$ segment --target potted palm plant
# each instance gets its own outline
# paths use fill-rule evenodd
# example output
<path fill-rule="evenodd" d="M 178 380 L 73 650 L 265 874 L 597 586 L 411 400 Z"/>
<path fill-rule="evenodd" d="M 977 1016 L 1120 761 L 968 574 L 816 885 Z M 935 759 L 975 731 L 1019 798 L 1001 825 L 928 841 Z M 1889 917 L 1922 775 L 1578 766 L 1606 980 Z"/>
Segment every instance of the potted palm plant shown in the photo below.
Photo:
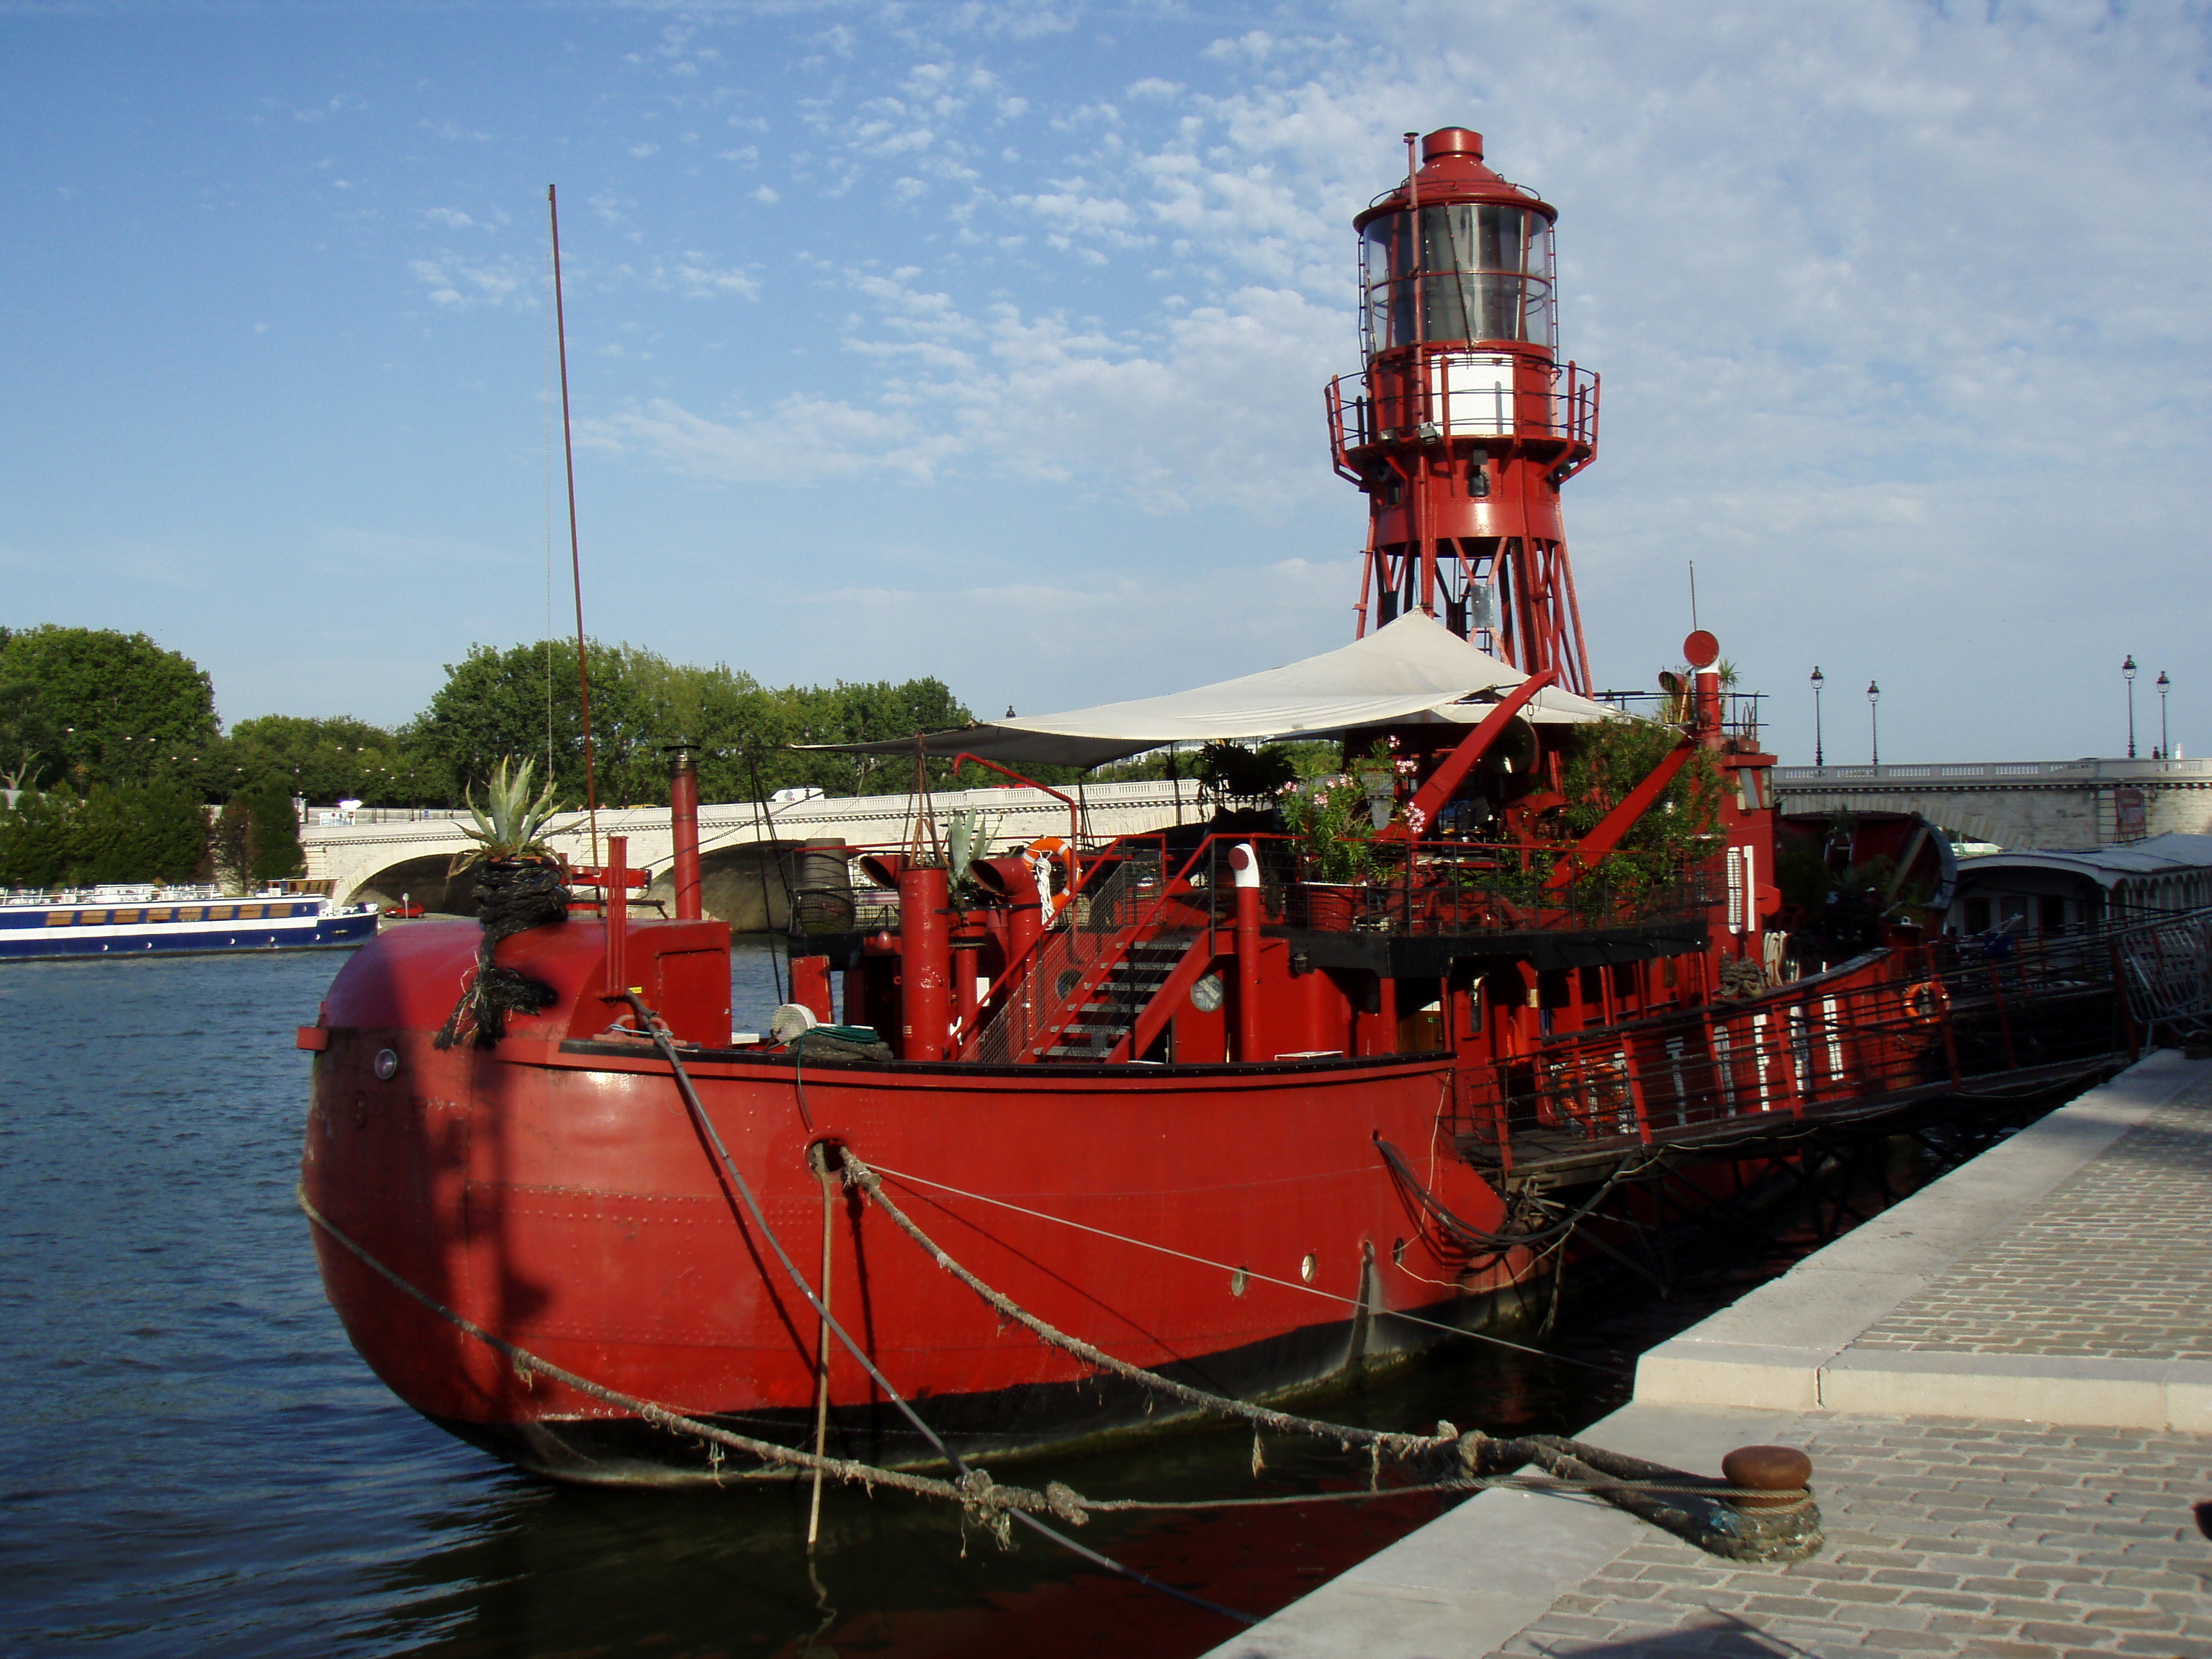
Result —
<path fill-rule="evenodd" d="M 556 810 L 552 784 L 533 796 L 533 763 L 501 760 L 488 784 L 483 806 L 467 798 L 474 823 L 460 827 L 477 845 L 455 860 L 449 875 L 473 870 L 480 932 L 476 969 L 434 1042 L 441 1048 L 451 1048 L 466 1034 L 477 1048 L 490 1048 L 505 1035 L 507 1018 L 515 1012 L 535 1012 L 555 1001 L 556 993 L 539 981 L 495 962 L 500 940 L 538 927 L 566 921 L 569 897 L 562 863 L 539 837 Z"/>

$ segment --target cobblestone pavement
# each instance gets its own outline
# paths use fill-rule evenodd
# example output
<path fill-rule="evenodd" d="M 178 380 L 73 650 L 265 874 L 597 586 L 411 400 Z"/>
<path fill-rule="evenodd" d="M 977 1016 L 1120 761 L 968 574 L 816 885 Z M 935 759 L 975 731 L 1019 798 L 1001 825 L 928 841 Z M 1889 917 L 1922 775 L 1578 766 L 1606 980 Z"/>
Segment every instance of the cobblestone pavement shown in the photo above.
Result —
<path fill-rule="evenodd" d="M 2191 1506 L 2212 1496 L 2212 1437 L 1983 1421 L 1808 1413 L 1788 1437 L 1810 1453 L 1827 1542 L 1819 1558 L 1780 1569 L 1728 1564 L 1656 1531 L 1578 1587 L 1498 1653 L 1504 1655 L 1965 1655 L 2035 1659 L 2085 1653 L 2137 1654 L 2156 1659 L 2212 1659 L 2212 1543 L 2198 1533 Z"/>
<path fill-rule="evenodd" d="M 2212 1085 L 2200 1085 L 2166 1104 L 2023 1214 L 2015 1223 L 1967 1254 L 1922 1292 L 1877 1322 L 1851 1344 L 1855 1349 L 1960 1351 L 2138 1359 L 2212 1359 Z"/>

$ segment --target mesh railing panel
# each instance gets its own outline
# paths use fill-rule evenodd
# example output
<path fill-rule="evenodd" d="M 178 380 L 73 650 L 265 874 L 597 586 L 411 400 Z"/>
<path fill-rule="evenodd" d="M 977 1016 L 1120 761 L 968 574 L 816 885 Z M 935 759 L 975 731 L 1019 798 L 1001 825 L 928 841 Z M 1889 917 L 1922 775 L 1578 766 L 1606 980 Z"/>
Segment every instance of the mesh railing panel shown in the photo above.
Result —
<path fill-rule="evenodd" d="M 1596 1030 L 1546 1038 L 1533 1054 L 1468 1073 L 1454 1112 L 1454 1127 L 1465 1141 L 1518 1163 L 1567 1152 L 1691 1138 L 1778 1113 L 1799 1119 L 1843 1116 L 1903 1093 L 2071 1063 L 2094 1064 L 2126 1047 L 2113 981 L 2112 938 L 2101 933 L 2023 942 L 1999 957 L 1950 942 L 1901 951 L 1860 970 L 1740 1002 L 1723 1001 Z"/>
<path fill-rule="evenodd" d="M 1086 979 L 1125 951 L 1136 936 L 1140 916 L 1158 892 L 1160 863 L 1157 852 L 1141 848 L 1089 880 L 1070 901 L 1054 927 L 1048 931 L 1004 996 L 1002 1005 L 963 1048 L 961 1059 L 970 1062 L 1005 1064 L 1030 1054 L 1048 1034 L 1076 1012 L 1069 1004 Z"/>
<path fill-rule="evenodd" d="M 2147 1032 L 2196 1033 L 2212 1019 L 2212 909 L 2201 909 L 2134 923 L 2121 929 L 2117 943 L 2132 1017 Z"/>

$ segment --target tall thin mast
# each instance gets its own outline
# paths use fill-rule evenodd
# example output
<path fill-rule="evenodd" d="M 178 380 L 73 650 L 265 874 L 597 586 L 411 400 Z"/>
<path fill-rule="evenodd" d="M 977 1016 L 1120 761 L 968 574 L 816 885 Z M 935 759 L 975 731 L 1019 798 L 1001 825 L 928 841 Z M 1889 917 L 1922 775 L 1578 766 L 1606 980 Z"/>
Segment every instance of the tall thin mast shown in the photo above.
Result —
<path fill-rule="evenodd" d="M 549 184 L 548 197 L 550 224 L 562 418 L 562 428 L 576 624 L 586 798 L 592 864 L 599 863 L 593 738 L 583 613 L 565 339 L 565 322 L 558 236 L 557 201 L 555 187 Z"/>

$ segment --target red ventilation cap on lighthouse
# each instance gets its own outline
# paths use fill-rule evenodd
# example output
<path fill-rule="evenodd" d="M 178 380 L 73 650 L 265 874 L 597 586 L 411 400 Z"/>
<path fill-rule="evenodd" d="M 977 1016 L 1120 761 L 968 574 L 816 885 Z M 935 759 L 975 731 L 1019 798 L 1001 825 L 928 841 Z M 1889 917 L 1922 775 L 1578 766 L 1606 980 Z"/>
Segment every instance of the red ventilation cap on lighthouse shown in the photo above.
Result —
<path fill-rule="evenodd" d="M 1693 668 L 1703 669 L 1710 667 L 1718 658 L 1720 647 L 1717 639 L 1711 632 L 1701 629 L 1690 633 L 1684 643 L 1684 658 Z"/>
<path fill-rule="evenodd" d="M 1462 127 L 1447 127 L 1427 134 L 1422 140 L 1422 160 L 1425 163 L 1443 156 L 1466 155 L 1480 163 L 1483 158 L 1483 139 L 1480 133 Z"/>

